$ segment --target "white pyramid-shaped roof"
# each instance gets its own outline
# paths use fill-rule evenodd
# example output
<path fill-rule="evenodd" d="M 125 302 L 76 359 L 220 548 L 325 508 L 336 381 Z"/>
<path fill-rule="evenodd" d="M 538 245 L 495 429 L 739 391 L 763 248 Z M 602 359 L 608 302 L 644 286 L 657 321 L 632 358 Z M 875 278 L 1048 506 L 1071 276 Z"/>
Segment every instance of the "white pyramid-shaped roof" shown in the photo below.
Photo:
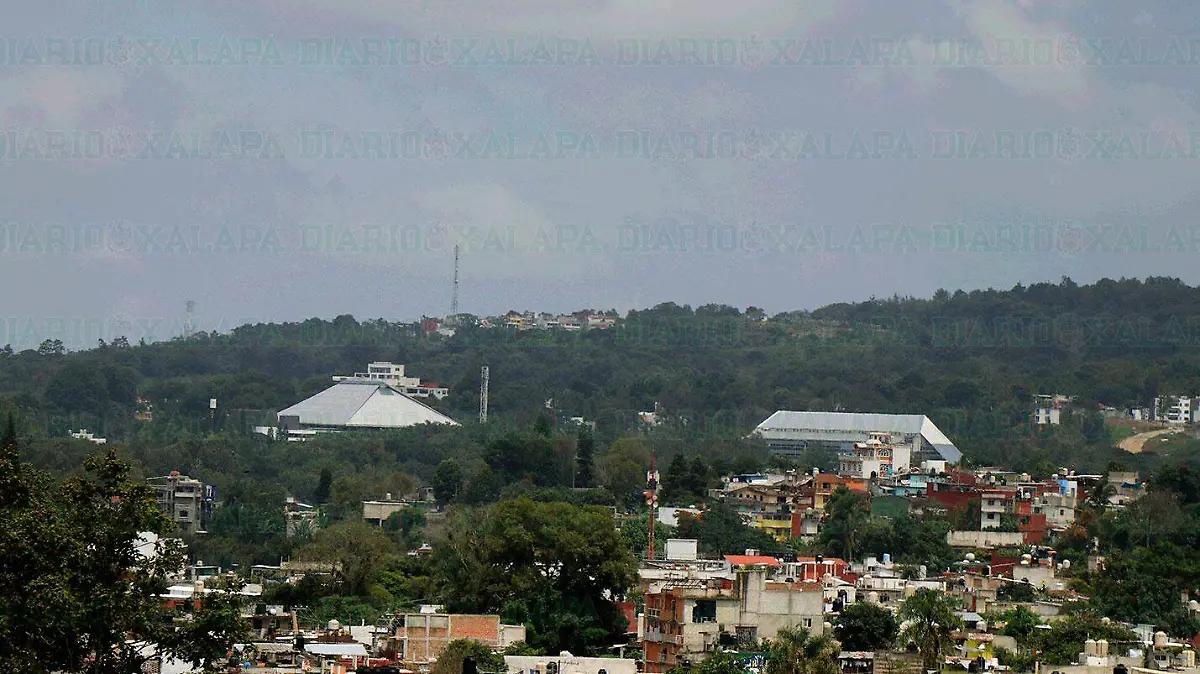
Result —
<path fill-rule="evenodd" d="M 381 380 L 351 380 L 342 381 L 327 389 L 278 413 L 278 416 L 297 416 L 301 425 L 314 426 L 376 428 L 400 428 L 428 423 L 458 425 L 453 419 L 410 397 Z"/>

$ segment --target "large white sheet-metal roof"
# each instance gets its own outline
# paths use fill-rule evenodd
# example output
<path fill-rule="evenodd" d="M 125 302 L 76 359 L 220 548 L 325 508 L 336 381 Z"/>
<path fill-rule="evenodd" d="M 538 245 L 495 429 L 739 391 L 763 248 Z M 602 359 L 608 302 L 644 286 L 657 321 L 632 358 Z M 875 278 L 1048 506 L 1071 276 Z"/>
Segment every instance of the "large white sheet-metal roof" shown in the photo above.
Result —
<path fill-rule="evenodd" d="M 297 416 L 301 425 L 310 426 L 376 428 L 400 428 L 428 423 L 458 425 L 453 419 L 410 397 L 386 383 L 376 380 L 344 380 L 331 387 L 278 413 L 278 416 Z"/>
<path fill-rule="evenodd" d="M 754 433 L 767 440 L 776 439 L 784 440 L 799 439 L 841 441 L 849 439 L 848 435 L 867 434 L 871 432 L 883 432 L 901 434 L 920 434 L 942 458 L 951 463 L 958 463 L 963 455 L 942 431 L 927 416 L 916 414 L 889 414 L 799 411 L 777 411 L 757 426 Z"/>

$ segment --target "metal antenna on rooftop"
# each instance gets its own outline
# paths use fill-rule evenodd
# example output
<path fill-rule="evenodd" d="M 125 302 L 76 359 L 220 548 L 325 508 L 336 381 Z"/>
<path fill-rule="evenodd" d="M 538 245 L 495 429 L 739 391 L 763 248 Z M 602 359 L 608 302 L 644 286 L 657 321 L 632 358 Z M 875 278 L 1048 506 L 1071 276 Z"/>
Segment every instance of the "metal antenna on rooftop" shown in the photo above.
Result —
<path fill-rule="evenodd" d="M 481 368 L 480 401 L 479 410 L 479 423 L 484 425 L 487 421 L 488 403 L 489 377 L 489 366 L 484 364 Z"/>
<path fill-rule="evenodd" d="M 183 336 L 186 338 L 190 338 L 194 332 L 193 311 L 194 313 L 195 302 L 189 299 L 186 303 L 186 309 L 185 320 L 183 328 Z"/>
<path fill-rule="evenodd" d="M 458 310 L 459 274 L 459 246 L 456 245 L 454 249 L 454 271 L 453 276 L 452 299 L 449 321 L 453 324 L 457 324 Z"/>
<path fill-rule="evenodd" d="M 659 488 L 659 474 L 656 467 L 655 452 L 651 449 L 650 462 L 650 468 L 647 474 L 647 481 L 646 502 L 649 507 L 648 540 L 646 555 L 646 559 L 653 560 L 656 552 L 655 531 L 655 522 L 657 518 L 657 512 Z"/>

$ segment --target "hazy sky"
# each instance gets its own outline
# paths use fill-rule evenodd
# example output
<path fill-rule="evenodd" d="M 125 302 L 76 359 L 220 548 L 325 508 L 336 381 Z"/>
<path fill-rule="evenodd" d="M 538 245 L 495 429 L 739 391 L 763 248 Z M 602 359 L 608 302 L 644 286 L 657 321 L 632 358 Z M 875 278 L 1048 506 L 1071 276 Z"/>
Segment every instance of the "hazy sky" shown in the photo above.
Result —
<path fill-rule="evenodd" d="M 448 313 L 454 244 L 461 245 L 460 310 L 480 314 L 516 309 L 640 308 L 664 301 L 762 306 L 771 312 L 881 296 L 1074 278 L 1169 275 L 1197 284 L 1200 214 L 1200 14 L 1181 2 L 1106 3 L 1077 0 L 774 1 L 560 0 L 259 0 L 89 4 L 47 0 L 5 12 L 0 70 L 3 341 L 23 346 L 51 335 L 79 347 L 122 334 L 163 339 L 179 326 L 187 299 L 195 300 L 198 328 L 341 314 L 402 320 Z"/>

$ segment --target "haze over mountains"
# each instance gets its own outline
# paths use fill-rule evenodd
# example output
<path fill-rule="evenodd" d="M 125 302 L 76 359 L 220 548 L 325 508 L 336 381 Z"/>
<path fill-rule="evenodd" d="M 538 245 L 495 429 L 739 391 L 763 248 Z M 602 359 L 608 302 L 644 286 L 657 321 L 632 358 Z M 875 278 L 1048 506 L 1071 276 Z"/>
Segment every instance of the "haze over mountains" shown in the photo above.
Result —
<path fill-rule="evenodd" d="M 740 4 L 737 13 L 718 2 L 598 5 L 570 11 L 536 1 L 459 3 L 424 9 L 314 0 L 296 5 L 257 0 L 235 5 L 137 6 L 96 11 L 53 4 L 15 9 L 7 16 L 0 107 L 6 130 L 0 189 L 6 208 L 0 283 L 25 290 L 8 296 L 4 314 L 40 323 L 79 318 L 171 321 L 191 298 L 214 323 L 292 320 L 314 315 L 440 316 L 449 306 L 452 246 L 463 245 L 461 308 L 483 315 L 522 305 L 556 312 L 594 305 L 626 310 L 667 301 L 761 306 L 772 312 L 892 293 L 927 296 L 939 287 L 968 289 L 1056 279 L 1170 275 L 1197 282 L 1190 228 L 1200 213 L 1196 192 L 1198 166 L 1195 13 L 1164 1 L 1123 8 L 1095 2 L 923 1 L 901 7 L 870 7 L 848 0 L 825 0 L 793 7 L 766 0 Z M 1019 250 L 938 246 L 937 223 L 961 223 L 993 242 L 1000 228 L 1029 222 L 1049 232 L 1048 244 Z M 431 148 L 396 158 L 360 158 L 372 135 L 415 134 Z M 417 66 L 367 60 L 370 40 L 406 40 L 421 47 Z M 681 247 L 688 227 L 733 232 L 731 248 Z M 302 134 L 327 129 L 352 140 L 349 150 L 306 152 Z M 371 226 L 422 232 L 421 245 L 372 246 Z M 53 51 L 56 37 L 89 41 L 101 51 L 95 63 Z M 541 44 L 563 55 L 563 44 L 594 49 L 595 59 L 529 60 Z M 1111 233 L 1094 247 L 1090 228 L 1099 224 L 1145 232 L 1132 247 Z M 550 137 L 556 152 L 527 160 L 502 153 L 510 137 L 524 151 Z M 626 227 L 644 225 L 669 246 L 630 246 Z M 830 245 L 777 245 L 826 228 Z M 733 49 L 733 66 L 703 54 L 721 40 Z M 578 159 L 561 147 L 591 138 L 599 149 Z M 630 151 L 611 142 L 622 132 L 647 139 Z M 71 150 L 70 139 L 103 139 L 97 151 Z M 701 152 L 720 131 L 734 150 Z M 905 226 L 915 235 L 914 248 L 891 243 Z M 514 244 L 498 249 L 484 242 L 512 231 Z M 856 230 L 881 245 L 854 248 Z M 339 45 L 314 61 L 311 44 Z M 588 231 L 598 248 L 575 246 Z M 536 251 L 542 231 L 556 244 Z M 334 230 L 314 246 L 313 231 Z M 812 137 L 816 152 L 797 153 Z"/>

